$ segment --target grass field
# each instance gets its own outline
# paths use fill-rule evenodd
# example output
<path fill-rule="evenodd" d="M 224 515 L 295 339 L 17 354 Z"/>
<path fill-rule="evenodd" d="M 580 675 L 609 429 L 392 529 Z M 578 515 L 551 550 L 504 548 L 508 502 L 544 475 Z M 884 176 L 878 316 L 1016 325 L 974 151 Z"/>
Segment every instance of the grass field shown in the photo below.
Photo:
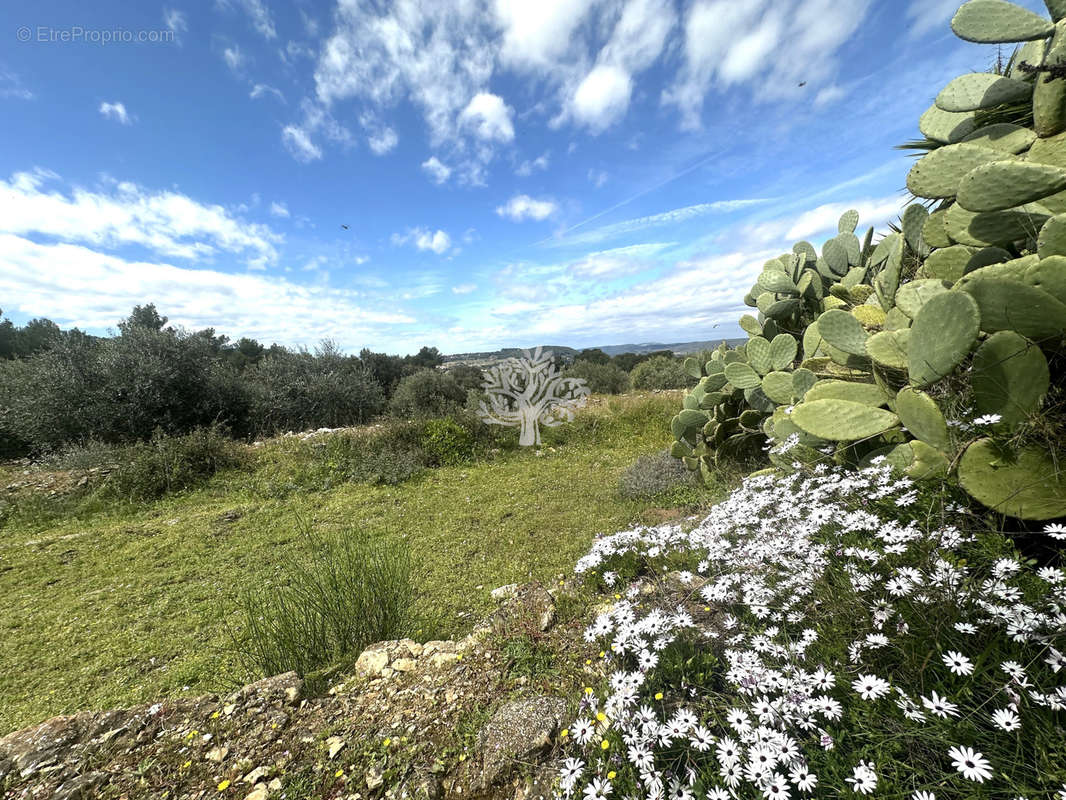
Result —
<path fill-rule="evenodd" d="M 126 705 L 164 696 L 220 690 L 254 677 L 236 671 L 226 632 L 241 587 L 277 583 L 303 542 L 297 528 L 301 519 L 320 531 L 342 531 L 354 525 L 378 535 L 406 538 L 419 573 L 419 605 L 440 620 L 424 639 L 460 633 L 493 607 L 489 591 L 502 584 L 532 580 L 550 581 L 569 573 L 596 534 L 617 531 L 647 518 L 664 500 L 627 500 L 618 495 L 618 477 L 638 456 L 664 448 L 671 440 L 667 422 L 680 403 L 678 394 L 599 398 L 570 426 L 546 432 L 544 449 L 504 452 L 487 461 L 434 469 L 395 487 L 347 483 L 324 491 L 295 491 L 280 497 L 261 491 L 264 470 L 285 470 L 284 443 L 267 443 L 253 468 L 219 474 L 201 489 L 141 505 L 87 504 L 62 515 L 44 513 L 13 518 L 0 534 L 0 735 L 59 713 Z M 669 504 L 708 502 L 715 493 L 694 489 Z"/>

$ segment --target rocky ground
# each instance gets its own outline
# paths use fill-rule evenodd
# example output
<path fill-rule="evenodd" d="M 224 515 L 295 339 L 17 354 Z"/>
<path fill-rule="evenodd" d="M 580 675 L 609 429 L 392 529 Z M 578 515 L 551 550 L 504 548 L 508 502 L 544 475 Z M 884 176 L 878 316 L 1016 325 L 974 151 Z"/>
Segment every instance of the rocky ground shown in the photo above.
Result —
<path fill-rule="evenodd" d="M 230 695 L 168 700 L 136 708 L 62 716 L 0 739 L 0 798 L 7 800 L 97 798 L 241 798 L 248 800 L 311 798 L 393 798 L 525 800 L 551 796 L 560 734 L 583 683 L 600 675 L 601 663 L 586 656 L 572 587 L 529 585 L 496 589 L 499 609 L 463 640 L 420 643 L 403 640 L 374 644 L 360 655 L 351 674 L 333 680 L 329 690 L 315 697 L 294 672 L 250 684 Z"/>

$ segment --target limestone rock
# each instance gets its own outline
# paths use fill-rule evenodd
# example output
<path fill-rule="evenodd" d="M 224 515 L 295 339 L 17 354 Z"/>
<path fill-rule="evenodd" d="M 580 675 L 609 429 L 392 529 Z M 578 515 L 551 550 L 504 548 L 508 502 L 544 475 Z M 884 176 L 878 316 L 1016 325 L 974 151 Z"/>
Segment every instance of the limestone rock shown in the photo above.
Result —
<path fill-rule="evenodd" d="M 514 766 L 536 762 L 541 754 L 549 748 L 567 710 L 567 704 L 563 699 L 546 696 L 537 696 L 511 702 L 501 707 L 478 733 L 478 749 L 482 754 L 482 768 L 479 782 L 486 788 L 498 783 L 508 775 Z"/>

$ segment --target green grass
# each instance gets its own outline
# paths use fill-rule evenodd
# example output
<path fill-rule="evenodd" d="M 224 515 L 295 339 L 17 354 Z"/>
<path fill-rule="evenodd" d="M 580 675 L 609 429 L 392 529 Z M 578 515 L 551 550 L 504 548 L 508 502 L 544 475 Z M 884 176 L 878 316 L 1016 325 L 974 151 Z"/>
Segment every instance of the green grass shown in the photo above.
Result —
<path fill-rule="evenodd" d="M 669 444 L 668 421 L 678 406 L 678 396 L 665 394 L 602 399 L 578 416 L 573 425 L 546 431 L 542 456 L 528 450 L 502 452 L 491 460 L 430 470 L 401 485 L 379 486 L 345 483 L 323 491 L 293 491 L 280 498 L 258 492 L 255 469 L 218 474 L 201 489 L 138 505 L 87 503 L 60 516 L 17 515 L 0 532 L 0 735 L 59 713 L 135 704 L 159 697 L 222 690 L 247 680 L 227 647 L 226 625 L 236 622 L 240 589 L 273 582 L 302 545 L 297 516 L 324 532 L 340 532 L 354 526 L 373 534 L 405 538 L 418 573 L 419 605 L 440 617 L 438 627 L 422 635 L 460 634 L 495 606 L 488 593 L 498 585 L 568 575 L 595 535 L 620 530 L 634 523 L 655 502 L 623 499 L 618 493 L 618 476 L 638 457 Z"/>

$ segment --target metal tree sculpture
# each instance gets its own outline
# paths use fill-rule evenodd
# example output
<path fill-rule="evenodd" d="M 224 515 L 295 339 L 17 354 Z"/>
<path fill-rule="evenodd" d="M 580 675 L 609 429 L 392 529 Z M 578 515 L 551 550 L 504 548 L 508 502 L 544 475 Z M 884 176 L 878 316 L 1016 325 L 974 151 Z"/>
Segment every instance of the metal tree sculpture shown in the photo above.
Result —
<path fill-rule="evenodd" d="M 532 355 L 527 349 L 523 351 L 523 359 L 510 359 L 489 369 L 481 387 L 489 396 L 479 404 L 479 415 L 485 423 L 520 427 L 519 445 L 525 446 L 541 444 L 540 425 L 555 427 L 574 418 L 574 409 L 583 406 L 590 391 L 582 379 L 563 377 L 554 367 L 551 351 L 542 352 L 539 346 Z"/>

